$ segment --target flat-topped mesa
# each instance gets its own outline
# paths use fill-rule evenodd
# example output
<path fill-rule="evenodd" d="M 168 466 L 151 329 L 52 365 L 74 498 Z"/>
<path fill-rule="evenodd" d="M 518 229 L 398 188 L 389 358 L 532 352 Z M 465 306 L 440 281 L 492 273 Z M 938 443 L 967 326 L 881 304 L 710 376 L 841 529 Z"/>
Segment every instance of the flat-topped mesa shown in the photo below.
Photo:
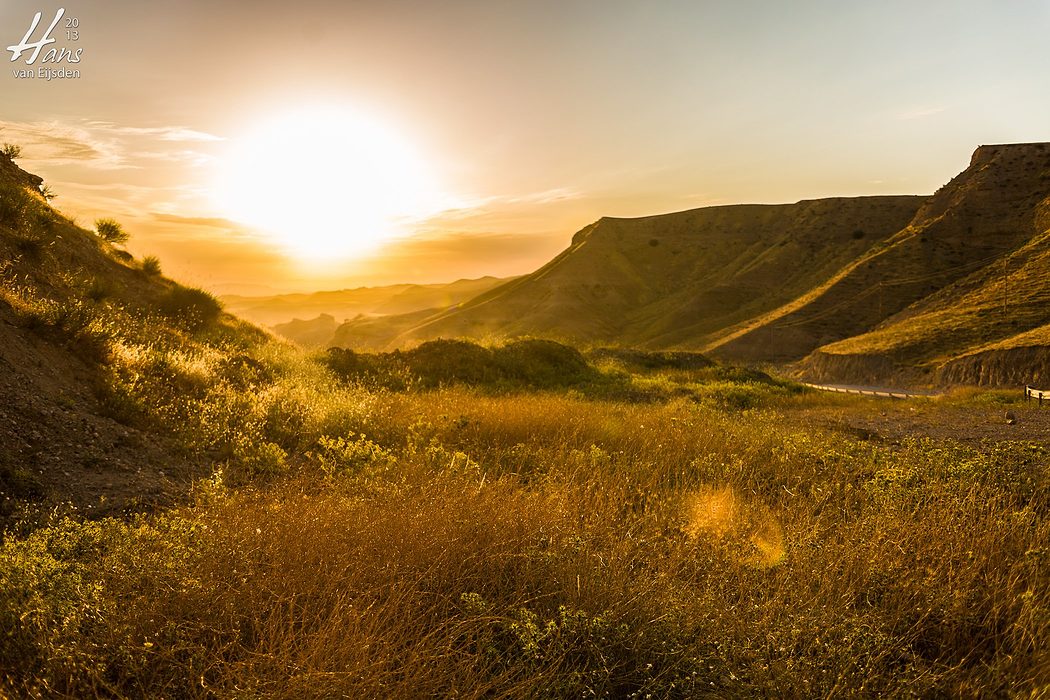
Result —
<path fill-rule="evenodd" d="M 978 146 L 971 157 L 970 167 L 989 161 L 998 155 L 1006 155 L 1012 157 L 1019 157 L 1027 154 L 1042 155 L 1050 152 L 1050 142 L 1028 142 L 1024 143 L 994 144 Z"/>

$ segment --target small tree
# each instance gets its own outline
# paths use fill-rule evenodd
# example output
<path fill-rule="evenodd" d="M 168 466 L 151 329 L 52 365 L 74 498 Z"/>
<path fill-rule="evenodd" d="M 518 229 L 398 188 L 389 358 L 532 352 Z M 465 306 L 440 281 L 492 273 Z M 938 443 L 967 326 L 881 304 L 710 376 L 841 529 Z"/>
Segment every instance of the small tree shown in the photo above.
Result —
<path fill-rule="evenodd" d="M 123 244 L 127 242 L 130 236 L 115 219 L 108 218 L 95 220 L 96 231 L 98 236 L 107 241 L 114 244 Z"/>
<path fill-rule="evenodd" d="M 0 154 L 1 154 L 13 160 L 20 157 L 22 153 L 22 151 L 20 147 L 14 144 L 8 143 L 4 143 L 0 149 Z"/>

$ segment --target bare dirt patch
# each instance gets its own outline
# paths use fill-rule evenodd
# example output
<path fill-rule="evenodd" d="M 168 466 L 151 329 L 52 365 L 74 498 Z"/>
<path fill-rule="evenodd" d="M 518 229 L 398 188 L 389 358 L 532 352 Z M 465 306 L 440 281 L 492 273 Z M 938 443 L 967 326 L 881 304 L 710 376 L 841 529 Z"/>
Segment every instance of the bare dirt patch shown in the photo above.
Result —
<path fill-rule="evenodd" d="M 84 513 L 105 515 L 144 509 L 160 503 L 169 503 L 184 492 L 194 470 L 189 461 L 173 457 L 173 448 L 157 435 L 127 426 L 107 417 L 93 390 L 98 382 L 92 363 L 77 356 L 76 349 L 36 332 L 19 327 L 10 308 L 0 302 L 0 521 L 12 516 L 18 503 L 30 502 L 47 507 L 70 502 Z"/>
<path fill-rule="evenodd" d="M 1050 404 L 1041 408 L 1034 404 L 959 405 L 935 399 L 844 399 L 840 404 L 800 410 L 791 414 L 792 419 L 804 424 L 844 432 L 854 437 L 894 442 L 907 438 L 925 438 L 973 443 L 1008 441 L 1020 441 L 1050 444 Z M 1014 415 L 1014 423 L 1008 423 L 1007 412 Z"/>

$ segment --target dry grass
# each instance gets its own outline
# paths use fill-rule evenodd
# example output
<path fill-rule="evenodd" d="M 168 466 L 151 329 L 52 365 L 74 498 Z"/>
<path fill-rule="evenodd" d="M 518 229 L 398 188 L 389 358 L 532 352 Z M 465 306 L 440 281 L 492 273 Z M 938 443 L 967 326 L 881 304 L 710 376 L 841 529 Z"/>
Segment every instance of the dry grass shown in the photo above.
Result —
<path fill-rule="evenodd" d="M 459 389 L 423 394 L 379 394 L 353 427 L 380 442 L 340 470 L 320 470 L 310 456 L 295 475 L 258 489 L 229 490 L 217 480 L 201 485 L 194 505 L 134 523 L 62 524 L 7 541 L 0 555 L 0 615 L 21 631 L 4 652 L 16 664 L 4 680 L 11 692 L 187 696 L 502 697 L 818 695 L 1037 693 L 1050 682 L 1047 549 L 1050 533 L 1046 451 L 1022 445 L 977 451 L 946 444 L 911 442 L 894 451 L 809 430 L 788 429 L 774 412 L 732 413 L 686 401 L 639 405 L 554 394 L 493 397 Z"/>

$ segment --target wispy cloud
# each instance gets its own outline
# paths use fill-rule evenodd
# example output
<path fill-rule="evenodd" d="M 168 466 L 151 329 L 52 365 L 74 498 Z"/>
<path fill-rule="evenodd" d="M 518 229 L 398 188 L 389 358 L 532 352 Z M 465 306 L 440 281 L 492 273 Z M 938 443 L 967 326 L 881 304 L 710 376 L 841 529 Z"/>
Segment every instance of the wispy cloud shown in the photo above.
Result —
<path fill-rule="evenodd" d="M 900 120 L 914 120 L 929 117 L 946 111 L 946 107 L 942 106 L 926 106 L 900 112 L 895 117 Z"/>
<path fill-rule="evenodd" d="M 504 215 L 508 213 L 538 206 L 562 204 L 585 198 L 586 194 L 567 186 L 515 195 L 493 195 L 485 197 L 469 198 L 458 201 L 454 205 L 426 218 L 430 223 L 441 222 L 447 223 L 476 219 L 480 217 L 487 218 L 497 214 Z"/>
<path fill-rule="evenodd" d="M 199 226 L 217 228 L 229 228 L 241 226 L 231 220 L 219 217 L 191 217 L 159 212 L 152 212 L 151 216 L 156 222 L 183 225 Z"/>
<path fill-rule="evenodd" d="M 215 162 L 216 158 L 209 154 L 191 150 L 175 150 L 171 151 L 136 151 L 131 155 L 137 159 L 163 161 L 170 163 L 174 162 L 183 163 L 195 167 L 206 165 Z"/>
<path fill-rule="evenodd" d="M 121 126 L 111 122 L 99 121 L 88 121 L 84 123 L 90 128 L 117 134 L 152 137 L 162 141 L 195 141 L 200 142 L 223 141 L 223 137 L 180 126 L 144 127 Z"/>
<path fill-rule="evenodd" d="M 52 166 L 81 165 L 103 170 L 136 169 L 143 167 L 141 161 L 162 159 L 197 166 L 210 162 L 212 158 L 209 154 L 188 147 L 170 148 L 164 144 L 208 143 L 222 140 L 221 137 L 180 126 L 148 127 L 121 126 L 110 122 L 86 120 L 44 121 L 22 122 L 0 121 L 0 140 L 22 145 L 25 160 L 34 165 Z"/>
<path fill-rule="evenodd" d="M 35 164 L 52 165 L 87 164 L 100 169 L 115 169 L 128 167 L 119 144 L 114 139 L 105 137 L 78 123 L 64 123 L 53 121 L 16 122 L 0 121 L 0 139 L 22 146 L 24 159 Z"/>

